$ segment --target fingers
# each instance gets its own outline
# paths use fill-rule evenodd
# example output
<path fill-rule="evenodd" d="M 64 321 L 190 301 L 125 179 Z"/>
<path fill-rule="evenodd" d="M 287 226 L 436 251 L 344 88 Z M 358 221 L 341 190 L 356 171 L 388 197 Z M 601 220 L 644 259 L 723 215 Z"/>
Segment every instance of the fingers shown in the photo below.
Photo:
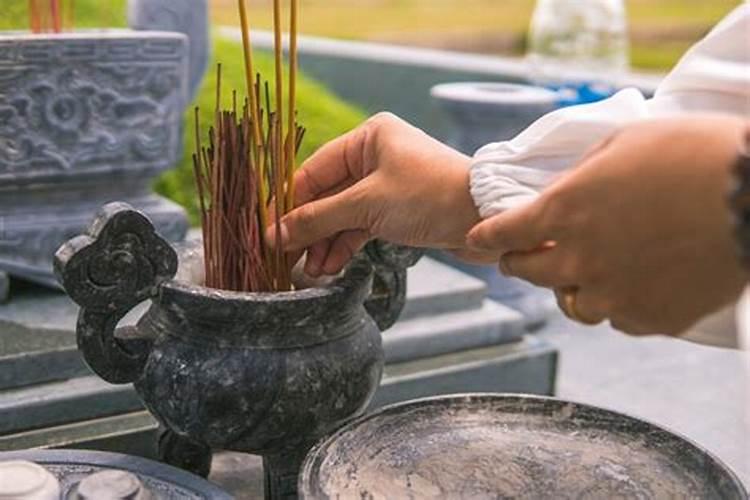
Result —
<path fill-rule="evenodd" d="M 482 222 L 473 228 L 467 236 L 467 245 L 471 250 L 483 252 L 493 251 L 501 255 L 511 252 L 532 250 L 538 248 L 547 241 L 555 240 L 554 236 L 547 227 L 547 222 L 544 217 L 544 204 L 541 199 L 525 207 L 509 210 Z"/>
<path fill-rule="evenodd" d="M 331 239 L 327 238 L 311 246 L 307 252 L 307 257 L 305 265 L 305 272 L 308 276 L 316 278 L 323 274 L 323 268 L 331 246 Z"/>
<path fill-rule="evenodd" d="M 324 196 L 327 192 L 335 192 L 352 185 L 364 177 L 364 152 L 368 145 L 368 123 L 358 128 L 325 144 L 302 165 L 295 175 L 295 206 L 299 206 Z"/>
<path fill-rule="evenodd" d="M 526 252 L 514 252 L 503 255 L 500 260 L 500 270 L 505 275 L 519 278 L 541 287 L 550 288 L 559 288 L 569 286 L 577 282 L 577 277 L 573 265 L 567 263 L 562 248 L 556 245 L 549 243 L 543 245 L 537 250 Z"/>
<path fill-rule="evenodd" d="M 269 243 L 272 247 L 279 245 L 286 252 L 301 250 L 305 249 L 322 240 L 341 232 L 363 228 L 361 223 L 365 218 L 366 205 L 363 201 L 363 195 L 366 191 L 363 186 L 356 185 L 346 190 L 330 197 L 311 202 L 292 211 L 282 218 L 280 230 L 281 242 L 276 241 L 276 226 L 269 227 L 266 236 Z"/>
<path fill-rule="evenodd" d="M 369 234 L 365 231 L 359 230 L 357 231 L 351 231 L 343 233 L 336 238 L 332 243 L 324 264 L 322 268 L 323 274 L 332 275 L 338 274 L 367 243 L 370 239 Z"/>

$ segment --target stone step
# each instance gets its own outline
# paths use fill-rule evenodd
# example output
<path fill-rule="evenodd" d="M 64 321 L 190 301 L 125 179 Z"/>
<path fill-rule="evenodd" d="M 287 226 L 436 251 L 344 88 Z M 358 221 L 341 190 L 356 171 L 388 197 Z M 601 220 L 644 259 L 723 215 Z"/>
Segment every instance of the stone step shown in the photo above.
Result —
<path fill-rule="evenodd" d="M 75 332 L 78 310 L 68 297 L 62 293 L 15 281 L 12 299 L 9 303 L 0 306 L 0 390 L 58 380 L 62 380 L 90 373 L 77 351 Z"/>
<path fill-rule="evenodd" d="M 558 354 L 547 342 L 533 336 L 526 336 L 521 340 L 507 344 L 468 350 L 410 362 L 387 364 L 383 381 L 372 402 L 370 410 L 386 405 L 417 398 L 444 394 L 482 392 L 499 392 L 550 395 L 554 394 L 554 381 Z M 76 422 L 52 425 L 46 428 L 0 434 L 0 451 L 40 448 L 76 448 L 119 452 L 154 458 L 158 424 L 148 413 L 141 410 L 126 410 L 121 414 L 90 418 Z M 92 386 L 98 386 L 106 393 L 113 387 L 98 380 L 90 382 Z M 121 386 L 126 393 L 132 391 L 132 385 Z M 0 410 L 0 421 L 5 421 L 6 415 Z"/>
<path fill-rule="evenodd" d="M 131 385 L 111 385 L 94 376 L 87 376 L 60 382 L 49 383 L 7 391 L 0 393 L 0 435 L 24 430 L 34 429 L 129 412 L 142 410 L 143 406 Z"/>
<path fill-rule="evenodd" d="M 111 416 L 0 436 L 0 451 L 11 451 L 31 449 L 50 448 L 81 449 L 116 452 L 156 459 L 156 448 L 159 425 L 147 411 L 137 412 Z"/>
<path fill-rule="evenodd" d="M 432 357 L 455 352 L 513 342 L 518 340 L 523 336 L 526 326 L 523 316 L 515 311 L 489 300 L 485 300 L 479 309 L 445 313 L 428 316 L 420 316 L 397 323 L 393 328 L 383 334 L 384 349 L 388 363 L 396 363 Z"/>
<path fill-rule="evenodd" d="M 481 308 L 488 290 L 484 282 L 428 257 L 424 257 L 414 268 L 410 269 L 407 284 L 407 301 L 400 319 L 402 321 L 421 316 L 431 316 L 436 314 L 477 309 Z"/>

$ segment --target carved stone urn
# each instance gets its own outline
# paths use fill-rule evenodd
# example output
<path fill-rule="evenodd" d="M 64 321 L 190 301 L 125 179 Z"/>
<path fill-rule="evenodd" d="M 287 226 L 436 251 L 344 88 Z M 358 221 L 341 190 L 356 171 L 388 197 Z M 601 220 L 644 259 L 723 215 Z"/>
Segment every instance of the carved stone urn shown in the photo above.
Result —
<path fill-rule="evenodd" d="M 132 383 L 148 409 L 166 429 L 159 446 L 162 460 L 205 476 L 209 473 L 211 450 L 230 450 L 263 455 L 266 478 L 266 498 L 296 498 L 297 477 L 302 461 L 314 443 L 364 411 L 379 384 L 384 361 L 380 332 L 394 323 L 404 304 L 406 267 L 417 262 L 420 252 L 400 251 L 376 242 L 329 285 L 285 293 L 237 293 L 205 288 L 199 283 L 183 280 L 192 273 L 180 270 L 179 279 L 174 278 L 179 266 L 191 265 L 189 251 L 182 257 L 158 235 L 148 218 L 125 204 L 117 203 L 104 207 L 86 233 L 64 244 L 55 256 L 55 270 L 68 295 L 81 306 L 77 330 L 79 347 L 90 367 L 106 381 L 117 384 Z M 134 327 L 115 328 L 128 311 L 145 300 L 151 300 L 150 308 Z"/>
<path fill-rule="evenodd" d="M 57 288 L 52 267 L 53 253 L 64 241 L 83 231 L 93 211 L 112 200 L 125 200 L 147 213 L 165 237 L 173 241 L 184 239 L 188 226 L 183 208 L 151 192 L 153 177 L 174 166 L 182 156 L 182 127 L 184 111 L 202 76 L 208 55 L 206 0 L 132 0 L 129 13 L 136 30 L 95 30 L 56 34 L 0 32 L 0 272 Z"/>

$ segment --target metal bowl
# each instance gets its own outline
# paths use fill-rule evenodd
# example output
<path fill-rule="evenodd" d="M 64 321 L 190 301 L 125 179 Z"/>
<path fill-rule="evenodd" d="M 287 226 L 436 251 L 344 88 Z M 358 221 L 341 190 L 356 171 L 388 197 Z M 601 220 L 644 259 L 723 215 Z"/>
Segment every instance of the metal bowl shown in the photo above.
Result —
<path fill-rule="evenodd" d="M 299 491 L 303 499 L 346 498 L 526 498 L 530 499 L 688 498 L 747 499 L 747 491 L 729 468 L 705 450 L 686 439 L 655 425 L 621 414 L 581 404 L 536 396 L 474 394 L 424 399 L 391 406 L 353 422 L 314 448 L 308 456 L 300 476 Z"/>
<path fill-rule="evenodd" d="M 134 475 L 154 498 L 161 500 L 231 500 L 232 496 L 206 480 L 170 466 L 142 458 L 106 452 L 67 450 L 30 450 L 26 451 L 0 452 L 0 462 L 20 460 L 33 462 L 43 467 L 54 475 L 60 483 L 63 498 L 72 500 L 78 497 L 76 493 L 78 485 L 85 479 L 96 473 L 113 470 L 127 472 Z"/>

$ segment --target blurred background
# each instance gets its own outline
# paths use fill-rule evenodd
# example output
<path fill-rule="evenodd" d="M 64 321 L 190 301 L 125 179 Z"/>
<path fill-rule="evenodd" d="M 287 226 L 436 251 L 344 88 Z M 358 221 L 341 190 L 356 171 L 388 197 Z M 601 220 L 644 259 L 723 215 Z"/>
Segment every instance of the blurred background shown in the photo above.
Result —
<path fill-rule="evenodd" d="M 353 41 L 375 42 L 405 46 L 434 48 L 469 53 L 521 58 L 527 52 L 530 28 L 535 9 L 541 3 L 534 0 L 302 0 L 301 31 L 307 35 Z M 304 64 L 301 80 L 300 113 L 303 123 L 314 123 L 304 143 L 301 158 L 305 158 L 326 141 L 354 127 L 370 113 L 384 109 L 396 112 L 443 138 L 442 115 L 429 111 L 429 84 L 462 77 L 448 73 L 434 75 L 424 71 L 400 75 L 389 75 L 393 89 L 384 82 L 383 72 L 361 76 L 361 81 L 344 80 L 337 86 L 336 78 L 353 70 L 338 63 L 333 67 L 325 66 L 317 73 Z M 674 65 L 687 48 L 703 36 L 734 7 L 740 4 L 740 0 L 624 0 L 629 48 L 623 52 L 635 71 L 662 74 Z M 156 190 L 188 208 L 193 223 L 197 222 L 197 207 L 190 164 L 193 137 L 187 132 L 184 159 L 176 169 L 164 174 L 157 183 Z M 127 0 L 75 0 L 75 24 L 77 28 L 114 27 L 126 25 Z M 0 16 L 0 30 L 28 29 L 27 0 L 2 0 L 3 12 Z M 237 26 L 236 0 L 210 0 L 210 14 L 215 33 L 220 33 L 218 27 Z M 237 42 L 224 36 L 215 36 L 213 58 L 210 68 L 220 61 L 227 63 L 241 60 L 241 49 Z M 258 30 L 272 29 L 271 0 L 249 0 L 252 28 Z M 216 83 L 213 71 L 209 71 L 196 103 L 202 107 L 208 122 Z M 233 88 L 242 88 L 243 80 L 241 64 L 225 64 L 225 77 Z M 602 0 L 602 4 L 622 5 L 619 0 Z M 585 0 L 565 0 L 573 5 L 582 5 Z M 261 53 L 261 66 L 271 62 Z M 271 66 L 262 66 L 261 71 L 271 70 Z M 607 74 L 606 67 L 598 73 Z"/>
<path fill-rule="evenodd" d="M 302 0 L 303 13 L 302 31 L 306 34 L 352 40 L 374 41 L 500 55 L 521 55 L 525 52 L 527 32 L 536 0 Z M 626 6 L 630 25 L 631 61 L 634 68 L 645 70 L 665 70 L 673 65 L 686 48 L 700 38 L 733 7 L 740 4 L 740 0 L 626 0 Z M 125 0 L 78 0 L 78 26 L 108 26 L 122 24 Z M 25 0 L 3 0 L 3 13 L 0 17 L 0 29 L 26 27 Z M 216 24 L 229 25 L 237 23 L 235 0 L 212 0 L 212 21 Z M 267 29 L 271 27 L 269 0 L 249 0 L 255 27 Z"/>
<path fill-rule="evenodd" d="M 384 42 L 499 55 L 523 55 L 526 47 L 526 36 L 536 0 L 302 0 L 304 15 L 302 29 L 306 34 L 346 39 Z M 627 0 L 626 4 L 631 29 L 631 62 L 635 69 L 663 70 L 671 67 L 688 47 L 700 38 L 733 7 L 742 3 L 736 0 Z M 222 24 L 236 23 L 235 4 L 234 0 L 213 0 L 213 21 Z M 259 27 L 271 28 L 268 0 L 254 0 L 249 3 L 255 7 L 256 22 Z"/>

